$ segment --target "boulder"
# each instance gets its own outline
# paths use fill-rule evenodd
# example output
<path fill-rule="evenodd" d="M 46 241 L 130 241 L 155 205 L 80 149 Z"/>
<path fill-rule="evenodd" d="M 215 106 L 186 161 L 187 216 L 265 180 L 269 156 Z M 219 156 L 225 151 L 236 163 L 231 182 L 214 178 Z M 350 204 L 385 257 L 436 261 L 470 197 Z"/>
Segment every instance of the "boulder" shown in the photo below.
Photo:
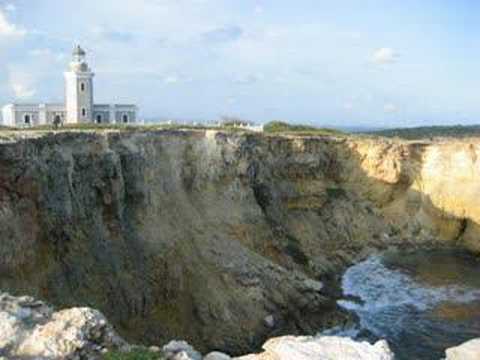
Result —
<path fill-rule="evenodd" d="M 373 345 L 366 342 L 357 342 L 349 338 L 335 337 L 298 337 L 286 336 L 272 339 L 265 343 L 263 347 L 266 352 L 256 355 L 249 355 L 237 358 L 237 360 L 342 360 L 393 360 L 394 356 L 389 347 L 386 341 L 379 341 Z"/>
<path fill-rule="evenodd" d="M 480 360 L 480 338 L 478 339 L 474 339 L 455 347 L 450 348 L 446 350 L 446 360 Z"/>
<path fill-rule="evenodd" d="M 100 358 L 102 353 L 107 350 L 128 350 L 129 346 L 123 339 L 118 336 L 102 314 L 96 310 L 88 308 L 75 308 L 54 312 L 52 308 L 44 303 L 29 297 L 14 297 L 4 293 L 0 293 L 0 357 L 13 358 L 58 359 L 93 359 Z"/>
<path fill-rule="evenodd" d="M 198 352 L 190 345 L 187 342 L 175 340 L 170 342 L 162 348 L 165 356 L 167 360 L 202 360 L 202 355 Z"/>
<path fill-rule="evenodd" d="M 211 352 L 205 356 L 203 360 L 230 360 L 232 359 L 229 355 L 219 352 Z"/>
<path fill-rule="evenodd" d="M 269 315 L 264 318 L 264 323 L 267 327 L 271 328 L 275 327 L 275 319 L 273 315 Z"/>

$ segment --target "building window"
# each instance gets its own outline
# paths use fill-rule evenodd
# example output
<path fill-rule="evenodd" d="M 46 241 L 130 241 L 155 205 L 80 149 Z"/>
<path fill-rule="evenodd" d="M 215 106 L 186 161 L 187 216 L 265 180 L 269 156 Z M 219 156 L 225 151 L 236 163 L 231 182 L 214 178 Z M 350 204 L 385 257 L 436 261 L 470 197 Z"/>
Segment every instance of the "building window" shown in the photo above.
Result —
<path fill-rule="evenodd" d="M 85 83 L 82 82 L 80 86 L 81 91 L 84 92 L 86 88 Z"/>
<path fill-rule="evenodd" d="M 56 114 L 54 118 L 53 124 L 55 125 L 53 126 L 57 126 L 61 125 L 62 121 L 61 116 L 57 114 Z"/>
<path fill-rule="evenodd" d="M 102 122 L 102 116 L 103 115 L 99 114 L 96 116 L 96 120 L 97 124 L 101 124 Z"/>
<path fill-rule="evenodd" d="M 123 124 L 124 123 L 128 123 L 128 119 L 129 121 L 128 116 L 127 113 L 126 115 L 125 113 L 122 117 Z"/>
<path fill-rule="evenodd" d="M 86 115 L 86 109 L 84 108 L 83 107 L 81 111 L 82 117 L 85 117 Z"/>
<path fill-rule="evenodd" d="M 31 116 L 29 114 L 25 114 L 27 115 L 24 115 L 24 122 L 26 125 L 30 125 L 31 123 Z"/>

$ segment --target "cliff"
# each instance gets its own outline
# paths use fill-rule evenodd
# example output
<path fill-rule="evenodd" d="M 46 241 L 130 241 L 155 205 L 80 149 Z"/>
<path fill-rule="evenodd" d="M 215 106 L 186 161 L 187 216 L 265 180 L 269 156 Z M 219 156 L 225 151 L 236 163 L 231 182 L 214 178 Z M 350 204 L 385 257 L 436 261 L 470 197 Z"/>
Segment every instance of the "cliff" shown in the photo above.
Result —
<path fill-rule="evenodd" d="M 0 359 L 67 360 L 147 359 L 156 360 L 312 360 L 340 359 L 345 360 L 393 360 L 395 356 L 384 339 L 373 344 L 358 342 L 348 338 L 327 336 L 307 337 L 298 337 L 288 336 L 270 339 L 262 346 L 263 352 L 234 358 L 227 354 L 214 351 L 203 356 L 185 341 L 171 341 L 162 347 L 158 346 L 145 347 L 129 344 L 119 336 L 100 311 L 89 308 L 73 308 L 56 311 L 47 304 L 30 297 L 15 297 L 0 292 Z M 446 360 L 477 360 L 480 349 L 480 339 L 474 339 L 456 347 L 446 349 Z"/>
<path fill-rule="evenodd" d="M 373 250 L 393 246 L 462 246 L 480 252 L 479 236 L 480 210 L 475 203 L 480 187 L 475 180 L 479 172 L 479 140 L 413 142 L 360 138 L 267 136 L 260 134 L 199 131 L 104 131 L 100 132 L 26 132 L 3 134 L 0 141 L 0 289 L 17 294 L 29 294 L 60 306 L 92 306 L 104 312 L 124 337 L 133 342 L 163 343 L 172 338 L 185 338 L 203 351 L 215 349 L 241 354 L 256 348 L 268 337 L 289 333 L 313 333 L 323 327 L 349 320 L 335 306 L 335 280 L 342 268 Z"/>

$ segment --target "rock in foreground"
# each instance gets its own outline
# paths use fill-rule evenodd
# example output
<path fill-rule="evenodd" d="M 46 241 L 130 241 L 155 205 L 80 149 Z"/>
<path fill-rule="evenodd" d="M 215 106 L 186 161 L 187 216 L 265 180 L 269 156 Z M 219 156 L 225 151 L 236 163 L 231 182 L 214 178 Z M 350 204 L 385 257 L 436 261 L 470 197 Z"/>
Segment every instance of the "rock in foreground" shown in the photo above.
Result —
<path fill-rule="evenodd" d="M 446 360 L 480 360 L 480 339 L 474 339 L 456 347 L 450 348 L 446 350 Z"/>
<path fill-rule="evenodd" d="M 96 310 L 88 308 L 73 308 L 56 312 L 46 304 L 29 297 L 14 297 L 0 292 L 0 356 L 10 359 L 21 358 L 26 358 L 39 360 L 44 359 L 94 359 L 99 358 L 103 352 L 112 349 L 128 350 L 128 344 L 118 336 L 102 314 Z"/>
<path fill-rule="evenodd" d="M 111 351 L 123 353 L 142 348 L 130 345 L 117 335 L 113 328 L 99 311 L 89 308 L 73 308 L 55 312 L 51 307 L 30 297 L 16 297 L 0 292 L 0 359 L 71 360 L 101 360 L 104 354 Z M 263 345 L 264 353 L 254 354 L 234 358 L 219 352 L 212 352 L 204 357 L 185 341 L 172 341 L 163 347 L 151 347 L 153 353 L 158 354 L 151 359 L 182 360 L 341 360 L 393 360 L 394 356 L 386 341 L 382 340 L 372 345 L 366 342 L 357 342 L 349 338 L 335 337 L 300 337 L 286 336 L 269 340 Z M 446 360 L 480 360 L 480 339 L 474 339 L 459 346 L 446 350 Z"/>
<path fill-rule="evenodd" d="M 250 355 L 238 358 L 238 360 L 337 360 L 394 360 L 394 355 L 390 350 L 386 341 L 382 340 L 373 345 L 366 342 L 357 342 L 349 338 L 335 337 L 296 337 L 288 336 L 270 340 L 262 347 L 267 351 L 258 355 Z"/>
<path fill-rule="evenodd" d="M 89 308 L 73 308 L 55 312 L 51 307 L 30 297 L 16 297 L 0 292 L 0 358 L 14 359 L 59 360 L 101 359 L 104 354 L 110 351 L 127 352 L 135 347 L 128 344 L 118 335 L 100 312 Z M 326 360 L 392 360 L 393 356 L 385 340 L 372 345 L 365 342 L 359 343 L 347 338 L 331 337 L 298 337 L 288 336 L 270 340 L 262 346 L 266 351 L 259 355 L 249 355 L 237 358 L 239 360 L 313 360 L 317 359 Z M 162 352 L 157 346 L 159 358 L 172 360 L 202 360 L 201 354 L 184 341 L 172 341 L 164 346 Z M 213 351 L 203 359 L 216 360 L 232 359 L 228 355 Z"/>

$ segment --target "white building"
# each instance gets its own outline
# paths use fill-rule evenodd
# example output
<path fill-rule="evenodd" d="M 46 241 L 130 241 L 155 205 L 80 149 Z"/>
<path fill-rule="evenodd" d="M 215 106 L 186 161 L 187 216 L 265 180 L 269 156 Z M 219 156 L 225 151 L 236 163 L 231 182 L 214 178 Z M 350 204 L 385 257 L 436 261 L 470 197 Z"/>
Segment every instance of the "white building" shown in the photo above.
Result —
<path fill-rule="evenodd" d="M 4 106 L 2 110 L 3 120 L 2 125 L 16 127 L 26 127 L 49 124 L 58 123 L 72 124 L 77 123 L 108 123 L 112 124 L 119 123 L 137 123 L 137 105 L 125 104 L 94 104 L 94 86 L 93 82 L 94 74 L 89 67 L 86 61 L 86 53 L 79 45 L 74 49 L 72 62 L 70 62 L 69 71 L 65 72 L 65 104 L 20 104 L 14 103 Z"/>

